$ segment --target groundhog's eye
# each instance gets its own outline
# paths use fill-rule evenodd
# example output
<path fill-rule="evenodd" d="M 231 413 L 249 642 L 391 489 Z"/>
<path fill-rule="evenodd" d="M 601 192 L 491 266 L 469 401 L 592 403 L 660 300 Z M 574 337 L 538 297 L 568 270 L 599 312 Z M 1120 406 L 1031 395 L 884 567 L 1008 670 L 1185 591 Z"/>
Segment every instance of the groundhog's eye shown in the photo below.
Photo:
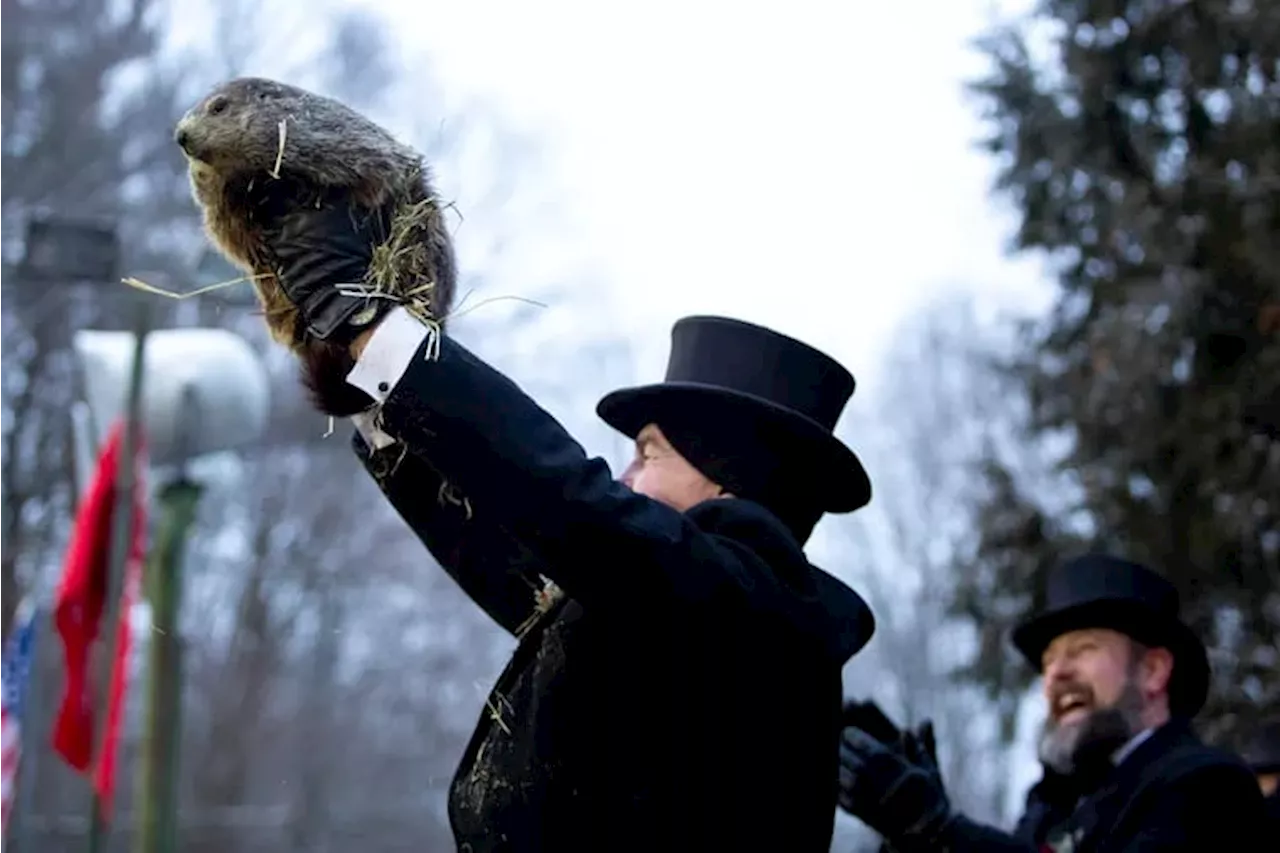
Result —
<path fill-rule="evenodd" d="M 225 112 L 229 105 L 229 101 L 225 97 L 219 96 L 210 101 L 207 107 L 207 111 L 209 115 L 215 116 Z"/>
<path fill-rule="evenodd" d="M 257 101 L 264 102 L 272 99 L 274 95 L 271 91 L 264 90 L 257 92 Z"/>

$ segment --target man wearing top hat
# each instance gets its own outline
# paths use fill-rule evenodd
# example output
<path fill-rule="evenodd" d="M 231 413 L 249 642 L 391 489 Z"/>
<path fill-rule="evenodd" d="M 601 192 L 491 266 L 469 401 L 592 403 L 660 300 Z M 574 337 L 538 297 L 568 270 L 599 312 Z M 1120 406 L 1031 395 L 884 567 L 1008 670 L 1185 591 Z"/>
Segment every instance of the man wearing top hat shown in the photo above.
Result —
<path fill-rule="evenodd" d="M 802 548 L 822 514 L 852 512 L 870 501 L 870 482 L 857 456 L 831 433 L 854 388 L 854 377 L 832 359 L 803 343 L 758 326 L 719 317 L 689 317 L 675 324 L 666 382 L 609 393 L 597 406 L 602 419 L 635 441 L 635 455 L 619 481 L 516 385 L 448 335 L 436 337 L 400 307 L 381 315 L 372 330 L 330 321 L 326 339 L 348 344 L 350 357 L 340 370 L 313 357 L 303 362 L 318 405 L 332 413 L 354 387 L 365 394 L 355 447 L 388 498 L 451 575 L 493 618 L 521 639 L 494 688 L 451 786 L 448 815 L 461 851 L 827 851 L 834 822 L 843 665 L 872 636 L 872 614 L 857 593 L 807 561 Z M 312 333 L 329 316 L 353 317 L 364 301 L 336 290 L 362 273 L 322 259 L 283 257 L 280 278 Z M 308 253 L 329 239 L 350 249 L 350 218 L 318 211 L 308 228 Z"/>
<path fill-rule="evenodd" d="M 1241 755 L 1255 775 L 1260 789 L 1265 797 L 1268 813 L 1272 822 L 1272 834 L 1280 842 L 1280 719 L 1263 725 L 1257 730 Z"/>
<path fill-rule="evenodd" d="M 927 724 L 918 732 L 886 732 L 882 713 L 871 703 L 850 706 L 840 747 L 840 805 L 879 832 L 897 853 L 925 851 L 1023 851 L 1041 853 L 1076 851 L 1241 851 L 1272 849 L 1264 838 L 1262 797 L 1247 767 L 1232 754 L 1204 745 L 1191 730 L 1191 721 L 1206 701 L 1210 672 L 1205 646 L 1179 616 L 1178 595 L 1170 583 L 1148 568 L 1114 557 L 1096 554 L 1080 557 L 1058 568 L 1048 579 L 1045 609 L 1013 630 L 1013 645 L 1041 673 L 1048 714 L 1038 748 L 1044 776 L 1028 793 L 1024 813 L 1012 835 L 979 824 L 952 810 L 931 747 L 931 729 Z"/>

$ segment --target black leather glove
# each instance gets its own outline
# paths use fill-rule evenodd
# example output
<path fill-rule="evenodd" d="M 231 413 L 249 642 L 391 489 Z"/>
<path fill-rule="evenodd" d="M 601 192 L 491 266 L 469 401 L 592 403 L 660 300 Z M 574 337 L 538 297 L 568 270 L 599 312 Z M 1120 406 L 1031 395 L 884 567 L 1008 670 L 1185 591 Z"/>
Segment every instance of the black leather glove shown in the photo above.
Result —
<path fill-rule="evenodd" d="M 934 757 L 932 725 L 926 721 L 918 730 L 895 743 L 884 741 L 857 727 L 846 727 L 842 733 L 840 746 L 838 804 L 882 835 L 895 849 L 904 853 L 937 849 L 939 840 L 952 820 L 952 810 Z"/>
<path fill-rule="evenodd" d="M 936 739 L 932 722 L 926 718 L 914 731 L 904 733 L 904 746 L 908 756 L 917 764 L 930 768 L 941 775 L 936 752 Z"/>
<path fill-rule="evenodd" d="M 888 745 L 900 742 L 903 736 L 902 732 L 874 701 L 849 701 L 844 704 L 842 711 L 842 727 L 856 727 Z"/>
<path fill-rule="evenodd" d="M 282 217 L 278 228 L 269 238 L 269 244 L 275 255 L 278 277 L 285 294 L 299 312 L 299 324 L 294 333 L 296 341 L 302 342 L 307 336 L 345 346 L 392 308 L 396 302 L 384 297 L 344 294 L 340 290 L 365 290 L 364 280 L 375 247 L 384 242 L 389 233 L 390 217 L 386 211 L 373 212 L 357 210 L 345 203 L 295 211 Z"/>

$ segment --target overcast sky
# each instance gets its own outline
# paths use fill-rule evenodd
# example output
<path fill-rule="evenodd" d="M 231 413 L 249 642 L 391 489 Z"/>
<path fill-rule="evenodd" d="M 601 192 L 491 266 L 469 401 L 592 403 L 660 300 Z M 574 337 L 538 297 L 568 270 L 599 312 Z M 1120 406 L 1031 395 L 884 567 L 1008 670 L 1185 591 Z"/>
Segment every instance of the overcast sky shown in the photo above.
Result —
<path fill-rule="evenodd" d="M 369 7 L 393 21 L 410 54 L 428 56 L 450 98 L 483 97 L 536 136 L 556 166 L 556 192 L 571 222 L 540 247 L 548 253 L 591 250 L 633 344 L 641 375 L 661 375 L 671 321 L 692 312 L 724 313 L 774 326 L 831 352 L 867 384 L 873 384 L 878 354 L 902 317 L 948 288 L 964 287 L 996 300 L 1028 304 L 1044 289 L 1037 264 L 1011 261 L 1002 252 L 1012 221 L 988 195 L 993 163 L 973 147 L 980 130 L 975 106 L 962 92 L 963 82 L 985 68 L 968 43 L 989 21 L 991 3 L 968 0 L 862 3 L 804 0 L 767 4 L 659 0 L 631 6 L 566 0 L 528 2 L 378 0 Z"/>

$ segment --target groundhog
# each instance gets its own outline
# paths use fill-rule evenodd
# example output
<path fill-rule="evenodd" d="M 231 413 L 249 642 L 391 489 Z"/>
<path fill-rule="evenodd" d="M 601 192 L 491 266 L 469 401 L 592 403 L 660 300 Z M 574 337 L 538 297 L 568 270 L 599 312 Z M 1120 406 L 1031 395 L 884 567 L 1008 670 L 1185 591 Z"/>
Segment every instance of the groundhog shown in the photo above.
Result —
<path fill-rule="evenodd" d="M 424 297 L 426 313 L 442 324 L 452 304 L 456 287 L 455 258 L 440 204 L 422 156 L 344 104 L 283 83 L 261 78 L 238 78 L 218 86 L 182 117 L 175 130 L 175 140 L 187 157 L 192 188 L 210 238 L 227 257 L 254 278 L 254 286 L 274 338 L 303 354 L 319 342 L 308 342 L 295 311 L 276 281 L 271 237 L 281 218 L 306 206 L 347 203 L 368 211 L 382 210 L 385 204 L 397 211 L 391 225 L 396 258 L 391 276 L 384 268 L 380 284 L 388 292 L 422 291 L 424 283 L 432 285 Z"/>

